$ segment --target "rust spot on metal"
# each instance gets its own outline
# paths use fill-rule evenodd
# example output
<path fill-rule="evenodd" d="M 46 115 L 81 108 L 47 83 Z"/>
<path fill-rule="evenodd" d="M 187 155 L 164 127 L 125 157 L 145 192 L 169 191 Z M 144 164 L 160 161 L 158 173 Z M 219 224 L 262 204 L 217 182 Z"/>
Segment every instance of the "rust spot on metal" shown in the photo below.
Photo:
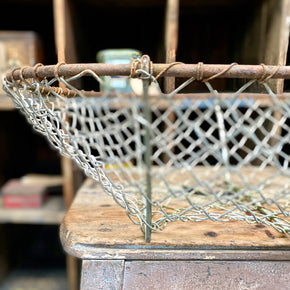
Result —
<path fill-rule="evenodd" d="M 206 231 L 205 236 L 212 237 L 216 237 L 217 235 L 217 233 L 210 231 L 211 232 L 207 232 Z"/>
<path fill-rule="evenodd" d="M 266 235 L 270 238 L 273 239 L 275 239 L 275 237 L 269 230 L 265 230 Z"/>

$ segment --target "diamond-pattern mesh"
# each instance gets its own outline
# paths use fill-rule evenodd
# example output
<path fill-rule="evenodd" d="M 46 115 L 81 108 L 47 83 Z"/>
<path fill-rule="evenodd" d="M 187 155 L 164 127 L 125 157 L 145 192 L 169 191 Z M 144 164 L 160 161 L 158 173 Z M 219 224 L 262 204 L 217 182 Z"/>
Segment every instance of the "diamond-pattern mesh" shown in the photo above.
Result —
<path fill-rule="evenodd" d="M 252 94 L 245 95 L 257 81 L 251 80 L 234 92 L 225 94 L 217 92 L 209 82 L 205 82 L 208 93 L 206 98 L 192 94 L 188 97 L 182 98 L 175 94 L 153 96 L 149 101 L 151 114 L 150 123 L 144 116 L 144 103 L 138 94 L 123 95 L 109 88 L 99 96 L 88 96 L 70 84 L 72 80 L 80 79 L 84 74 L 80 74 L 68 79 L 60 77 L 51 79 L 18 81 L 10 82 L 4 78 L 4 87 L 12 97 L 16 107 L 20 109 L 34 129 L 47 137 L 51 145 L 63 155 L 72 158 L 87 175 L 100 183 L 104 191 L 125 209 L 131 220 L 143 228 L 145 224 L 154 230 L 163 228 L 167 223 L 179 220 L 186 221 L 201 221 L 209 219 L 215 221 L 240 220 L 250 222 L 265 223 L 284 233 L 290 233 L 290 207 L 289 203 L 290 189 L 289 151 L 290 129 L 290 98 L 280 98 L 272 92 L 267 83 L 258 84 L 267 94 L 264 99 Z M 146 146 L 146 130 L 150 132 L 151 159 L 150 182 L 152 189 L 152 224 L 145 220 L 148 179 L 145 162 Z M 52 88 L 61 83 L 76 93 L 76 97 L 68 99 Z M 90 75 L 98 82 L 102 81 L 91 71 L 86 71 L 86 75 Z"/>

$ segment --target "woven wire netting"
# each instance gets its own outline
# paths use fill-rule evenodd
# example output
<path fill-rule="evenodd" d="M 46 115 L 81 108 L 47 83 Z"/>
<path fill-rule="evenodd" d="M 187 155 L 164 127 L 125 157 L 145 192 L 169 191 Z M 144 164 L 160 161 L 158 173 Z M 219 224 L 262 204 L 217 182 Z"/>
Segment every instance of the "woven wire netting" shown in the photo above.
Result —
<path fill-rule="evenodd" d="M 199 93 L 188 98 L 185 94 L 176 94 L 188 85 L 198 81 L 192 78 L 181 84 L 174 92 L 167 94 L 162 93 L 156 80 L 150 75 L 151 80 L 155 87 L 152 96 L 149 89 L 149 97 L 150 121 L 144 117 L 144 102 L 141 93 L 134 90 L 129 94 L 122 94 L 109 86 L 101 93 L 87 93 L 78 89 L 72 84 L 85 76 L 94 79 L 97 88 L 102 81 L 92 70 L 86 70 L 69 78 L 58 76 L 51 78 L 10 81 L 4 78 L 4 88 L 12 97 L 15 105 L 24 115 L 36 131 L 46 136 L 50 144 L 63 155 L 70 158 L 90 177 L 101 184 L 103 190 L 115 200 L 124 209 L 131 220 L 143 229 L 146 224 L 153 230 L 163 229 L 168 222 L 180 221 L 227 221 L 234 220 L 267 224 L 284 233 L 290 233 L 290 206 L 289 202 L 290 190 L 289 150 L 290 130 L 290 97 L 279 98 L 271 89 L 267 83 L 260 83 L 256 80 L 249 80 L 234 92 L 220 93 L 212 87 L 210 82 L 204 82 L 205 94 Z M 74 92 L 74 97 L 66 97 L 61 90 L 55 89 L 62 85 Z M 151 223 L 146 222 L 146 205 L 149 201 L 152 207 Z M 150 173 L 145 163 L 145 156 L 150 144 Z M 263 98 L 257 94 L 248 94 L 253 86 L 263 92 Z M 149 175 L 152 198 L 148 200 L 148 177 Z M 146 132 L 150 134 L 146 144 Z"/>

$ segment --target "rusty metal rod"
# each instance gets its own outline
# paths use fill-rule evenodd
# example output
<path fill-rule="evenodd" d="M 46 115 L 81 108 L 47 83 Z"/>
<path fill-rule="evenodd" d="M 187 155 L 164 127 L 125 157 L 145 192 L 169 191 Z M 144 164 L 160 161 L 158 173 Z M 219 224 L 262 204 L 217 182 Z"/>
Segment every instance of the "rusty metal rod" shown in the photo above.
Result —
<path fill-rule="evenodd" d="M 146 221 L 145 228 L 145 238 L 146 242 L 151 242 L 152 216 L 152 178 L 151 173 L 152 161 L 151 159 L 153 150 L 152 152 L 151 133 L 152 135 L 151 128 L 146 124 L 144 127 L 145 132 L 144 139 L 144 144 L 146 149 L 144 153 L 144 158 L 146 174 L 146 197 L 145 208 L 146 206 L 145 217 Z M 150 124 L 152 123 L 152 113 L 149 100 L 149 93 L 148 95 L 149 90 L 150 80 L 148 79 L 142 79 L 143 87 L 143 99 L 142 97 L 143 105 L 143 116 L 146 121 Z M 150 58 L 146 55 L 141 57 L 141 63 L 142 67 L 146 72 L 150 72 Z"/>
<path fill-rule="evenodd" d="M 6 74 L 7 81 L 9 81 L 33 78 L 37 75 L 38 78 L 53 77 L 57 74 L 66 77 L 70 77 L 82 72 L 87 69 L 91 70 L 100 76 L 108 75 L 109 76 L 129 76 L 131 73 L 131 64 L 114 64 L 92 63 L 84 63 L 82 64 L 72 64 L 54 65 L 40 66 L 35 69 L 35 67 L 29 67 L 22 69 L 14 69 Z M 237 78 L 260 79 L 266 76 L 270 76 L 274 79 L 290 79 L 290 66 L 279 66 L 281 67 L 266 65 L 235 65 L 228 69 L 230 65 L 220 64 L 203 64 L 202 71 L 203 79 L 209 78 L 218 74 L 223 73 L 215 77 L 220 78 Z M 157 63 L 153 65 L 153 75 L 155 76 L 164 71 L 162 75 L 163 77 L 167 76 L 180 77 L 193 77 L 198 78 L 201 74 L 201 67 L 197 64 L 177 64 L 165 70 L 171 64 L 163 64 Z"/>

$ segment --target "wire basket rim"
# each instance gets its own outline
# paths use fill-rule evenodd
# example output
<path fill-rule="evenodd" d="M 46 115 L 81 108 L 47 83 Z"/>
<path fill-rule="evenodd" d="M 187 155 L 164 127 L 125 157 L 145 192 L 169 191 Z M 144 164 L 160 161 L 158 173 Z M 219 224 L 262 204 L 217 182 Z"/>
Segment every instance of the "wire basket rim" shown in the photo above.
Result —
<path fill-rule="evenodd" d="M 234 63 L 230 64 L 204 64 L 200 62 L 196 64 L 187 64 L 178 62 L 173 64 L 157 63 L 152 64 L 152 75 L 156 76 L 162 73 L 161 77 L 193 77 L 198 80 L 203 81 L 215 78 L 238 78 L 255 79 L 259 81 L 266 81 L 271 78 L 274 79 L 290 79 L 290 66 L 270 65 L 261 64 L 257 65 L 247 65 Z M 126 64 L 87 63 L 76 63 L 72 64 L 60 63 L 53 65 L 44 65 L 39 63 L 34 66 L 26 66 L 14 68 L 5 74 L 6 79 L 11 82 L 34 78 L 40 79 L 54 77 L 71 77 L 85 70 L 91 70 L 99 76 L 132 76 L 132 63 Z M 140 63 L 136 68 L 140 69 Z"/>

